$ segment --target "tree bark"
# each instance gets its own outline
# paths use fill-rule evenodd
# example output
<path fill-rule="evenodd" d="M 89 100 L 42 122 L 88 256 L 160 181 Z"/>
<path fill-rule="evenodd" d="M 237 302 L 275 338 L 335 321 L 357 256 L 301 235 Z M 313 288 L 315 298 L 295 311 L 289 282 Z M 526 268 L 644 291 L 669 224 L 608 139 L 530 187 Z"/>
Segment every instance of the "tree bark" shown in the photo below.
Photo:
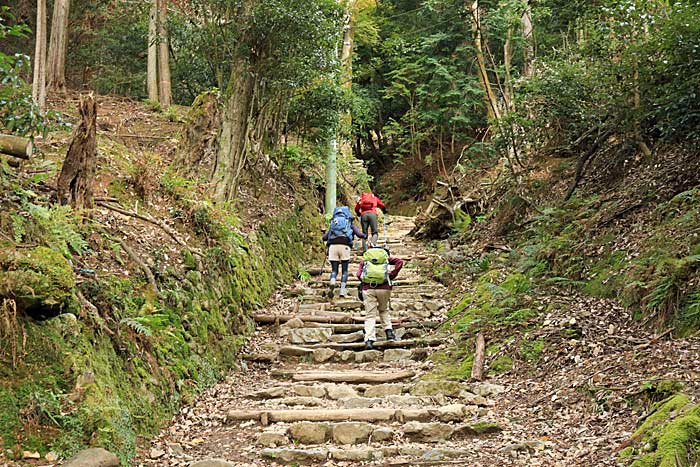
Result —
<path fill-rule="evenodd" d="M 527 77 L 532 76 L 533 70 L 532 63 L 534 59 L 535 51 L 533 29 L 531 10 L 531 6 L 528 0 L 525 10 L 524 10 L 522 14 L 521 20 L 523 37 L 524 41 L 523 48 L 524 59 L 523 64 L 523 75 Z"/>
<path fill-rule="evenodd" d="M 33 145 L 30 139 L 16 136 L 0 134 L 0 153 L 11 156 L 23 159 L 28 159 L 31 157 L 33 149 Z"/>
<path fill-rule="evenodd" d="M 489 120 L 500 120 L 500 113 L 497 100 L 492 88 L 488 74 L 483 50 L 482 41 L 481 25 L 479 7 L 479 0 L 469 1 L 468 6 L 472 16 L 472 38 L 475 49 L 480 82 L 484 93 L 484 101 L 486 106 L 487 116 Z"/>
<path fill-rule="evenodd" d="M 355 20 L 356 13 L 355 8 L 355 0 L 347 0 L 343 29 L 343 41 L 341 51 L 341 86 L 348 91 L 352 90 L 353 70 L 353 59 Z M 352 122 L 352 116 L 350 112 L 342 113 L 340 118 L 342 127 L 349 132 L 340 140 L 340 153 L 344 160 L 349 160 L 352 156 L 351 132 Z"/>
<path fill-rule="evenodd" d="M 64 92 L 66 87 L 65 78 L 65 68 L 67 45 L 67 40 L 70 4 L 70 0 L 56 0 L 54 5 L 50 40 L 48 52 L 48 60 L 47 69 L 49 90 Z"/>
<path fill-rule="evenodd" d="M 234 58 L 227 89 L 224 97 L 225 103 L 222 119 L 222 126 L 212 180 L 213 191 L 212 196 L 216 203 L 221 203 L 235 199 L 239 180 L 246 162 L 247 152 L 247 145 L 246 138 L 248 131 L 249 116 L 252 107 L 255 84 L 251 59 L 245 52 Z M 242 24 L 246 24 L 250 21 L 253 10 L 258 0 L 243 0 L 238 16 Z M 250 40 L 245 33 L 240 39 L 240 44 L 245 44 Z"/>
<path fill-rule="evenodd" d="M 148 49 L 147 74 L 147 86 L 148 98 L 153 102 L 159 102 L 158 81 L 158 0 L 153 0 L 150 10 L 149 15 Z"/>
<path fill-rule="evenodd" d="M 46 110 L 46 28 L 47 24 L 46 0 L 37 0 L 37 16 L 35 49 L 33 78 L 32 87 L 32 97 L 34 102 L 39 108 L 42 113 Z"/>
<path fill-rule="evenodd" d="M 167 31 L 166 27 L 167 17 L 167 0 L 158 0 L 158 14 L 157 18 L 158 34 L 158 61 L 159 83 L 159 101 L 162 109 L 166 109 L 172 105 L 171 79 L 169 63 L 169 52 Z"/>
<path fill-rule="evenodd" d="M 482 332 L 479 332 L 476 339 L 476 346 L 472 369 L 471 375 L 472 379 L 479 381 L 483 380 L 484 365 L 485 357 L 485 339 Z"/>
<path fill-rule="evenodd" d="M 81 121 L 74 131 L 62 169 L 57 182 L 57 191 L 58 199 L 61 204 L 69 204 L 76 209 L 89 208 L 93 207 L 92 182 L 95 176 L 96 160 L 96 122 L 97 106 L 93 95 L 89 94 L 80 97 L 79 110 Z"/>

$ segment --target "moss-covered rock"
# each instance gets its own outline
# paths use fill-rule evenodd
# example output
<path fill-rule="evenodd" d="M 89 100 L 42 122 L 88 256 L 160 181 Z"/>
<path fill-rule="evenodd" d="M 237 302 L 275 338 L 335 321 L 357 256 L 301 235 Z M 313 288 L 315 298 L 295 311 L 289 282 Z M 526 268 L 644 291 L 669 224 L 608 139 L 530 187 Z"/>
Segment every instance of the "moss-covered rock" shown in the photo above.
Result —
<path fill-rule="evenodd" d="M 632 461 L 631 466 L 636 467 L 683 467 L 692 465 L 699 460 L 695 448 L 700 441 L 700 407 L 692 403 L 689 397 L 683 394 L 676 394 L 654 405 L 651 413 L 639 427 L 632 437 L 638 442 L 621 452 L 620 457 L 627 462 Z"/>
<path fill-rule="evenodd" d="M 68 261 L 58 252 L 46 247 L 41 246 L 30 249 L 9 249 L 0 253 L 0 298 L 13 299 L 16 303 L 17 309 L 37 319 L 44 319 L 68 312 L 74 312 L 77 308 L 75 297 L 75 276 Z"/>

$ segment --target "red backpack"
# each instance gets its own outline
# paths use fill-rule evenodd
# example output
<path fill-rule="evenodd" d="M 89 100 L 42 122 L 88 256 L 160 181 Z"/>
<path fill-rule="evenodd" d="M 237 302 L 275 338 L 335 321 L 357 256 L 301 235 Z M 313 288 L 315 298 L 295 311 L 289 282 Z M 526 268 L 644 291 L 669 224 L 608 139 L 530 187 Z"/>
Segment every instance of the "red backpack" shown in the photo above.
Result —
<path fill-rule="evenodd" d="M 359 205 L 362 212 L 374 210 L 377 206 L 377 198 L 371 193 L 367 192 L 362 194 L 359 200 Z"/>

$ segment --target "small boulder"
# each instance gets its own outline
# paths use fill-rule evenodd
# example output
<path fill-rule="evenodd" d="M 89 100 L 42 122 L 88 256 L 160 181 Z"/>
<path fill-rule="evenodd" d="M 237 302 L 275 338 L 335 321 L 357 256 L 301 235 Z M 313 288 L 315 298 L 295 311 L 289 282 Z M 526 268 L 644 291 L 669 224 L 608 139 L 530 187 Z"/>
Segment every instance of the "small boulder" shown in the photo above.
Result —
<path fill-rule="evenodd" d="M 380 361 L 383 356 L 383 352 L 376 350 L 368 350 L 364 351 L 360 351 L 355 354 L 355 363 L 373 362 Z"/>
<path fill-rule="evenodd" d="M 320 444 L 325 442 L 329 436 L 330 428 L 328 424 L 309 422 L 298 422 L 289 427 L 289 434 L 293 440 L 303 444 Z"/>
<path fill-rule="evenodd" d="M 328 342 L 333 332 L 331 328 L 294 328 L 289 330 L 289 339 L 292 344 L 308 344 Z"/>
<path fill-rule="evenodd" d="M 348 385 L 339 385 L 331 383 L 324 385 L 328 398 L 336 400 L 351 398 L 358 396 L 357 391 L 352 387 Z"/>
<path fill-rule="evenodd" d="M 322 398 L 326 396 L 326 390 L 324 386 L 295 385 L 291 388 L 296 394 L 300 396 L 307 397 Z"/>
<path fill-rule="evenodd" d="M 349 343 L 362 341 L 364 337 L 364 331 L 357 331 L 357 332 L 345 334 L 335 334 L 331 336 L 331 340 L 336 343 Z"/>
<path fill-rule="evenodd" d="M 332 429 L 332 437 L 333 441 L 339 444 L 346 445 L 364 443 L 369 439 L 369 435 L 373 432 L 373 428 L 370 424 L 361 422 L 345 422 L 335 424 Z"/>
<path fill-rule="evenodd" d="M 410 360 L 413 352 L 409 349 L 402 349 L 396 348 L 398 349 L 387 349 L 384 351 L 383 360 L 385 362 L 392 362 L 404 360 Z"/>
<path fill-rule="evenodd" d="M 379 384 L 374 386 L 370 386 L 365 390 L 364 395 L 366 397 L 383 397 L 391 395 L 399 395 L 403 393 L 404 388 L 404 384 L 392 384 L 389 383 L 385 384 Z"/>
<path fill-rule="evenodd" d="M 408 438 L 414 441 L 425 442 L 436 442 L 448 440 L 452 435 L 455 429 L 450 425 L 442 423 L 424 423 L 412 421 L 405 424 L 403 429 Z"/>
<path fill-rule="evenodd" d="M 381 403 L 381 399 L 379 398 L 353 397 L 343 399 L 342 404 L 344 408 L 348 409 L 369 408 Z"/>
<path fill-rule="evenodd" d="M 443 422 L 460 421 L 464 419 L 466 411 L 466 406 L 462 404 L 452 404 L 437 408 L 437 418 Z"/>
<path fill-rule="evenodd" d="M 279 398 L 283 396 L 285 392 L 285 388 L 281 387 L 273 387 L 261 389 L 252 393 L 247 396 L 248 398 L 257 399 L 270 399 Z"/>
<path fill-rule="evenodd" d="M 102 448 L 90 448 L 79 452 L 65 463 L 64 462 L 63 467 L 120 467 L 120 461 L 116 455 Z"/>
<path fill-rule="evenodd" d="M 298 463 L 313 463 L 326 462 L 328 455 L 328 450 L 324 449 L 296 449 L 274 448 L 266 448 L 261 451 L 261 455 L 270 459 L 287 463 L 297 462 Z"/>
<path fill-rule="evenodd" d="M 391 428 L 385 427 L 381 427 L 374 430 L 371 435 L 371 439 L 378 442 L 387 441 L 393 439 L 395 432 Z"/>
<path fill-rule="evenodd" d="M 190 464 L 190 467 L 234 467 L 233 464 L 221 459 L 207 459 L 199 461 L 194 463 Z"/>
<path fill-rule="evenodd" d="M 338 461 L 347 461 L 358 462 L 374 460 L 378 459 L 377 453 L 370 449 L 339 449 L 335 448 L 329 450 L 331 458 Z M 334 465 L 333 463 L 328 465 Z"/>
<path fill-rule="evenodd" d="M 289 439 L 285 433 L 273 432 L 263 432 L 256 437 L 255 444 L 259 446 L 272 447 L 284 446 L 289 444 Z"/>
<path fill-rule="evenodd" d="M 319 363 L 323 363 L 330 360 L 338 353 L 334 350 L 329 348 L 319 348 L 313 350 L 312 358 L 314 362 Z"/>

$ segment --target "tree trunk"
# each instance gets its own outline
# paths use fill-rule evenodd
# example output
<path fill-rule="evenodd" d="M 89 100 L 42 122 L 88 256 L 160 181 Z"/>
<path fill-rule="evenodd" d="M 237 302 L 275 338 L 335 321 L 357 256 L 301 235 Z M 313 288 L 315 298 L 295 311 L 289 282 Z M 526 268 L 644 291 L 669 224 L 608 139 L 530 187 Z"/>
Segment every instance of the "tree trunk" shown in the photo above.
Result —
<path fill-rule="evenodd" d="M 355 20 L 355 0 L 347 0 L 343 28 L 343 40 L 341 52 L 341 86 L 350 92 L 352 88 L 353 72 L 353 54 L 354 42 Z M 347 136 L 342 138 L 340 142 L 340 154 L 344 160 L 349 160 L 352 156 L 351 132 L 352 124 L 352 116 L 349 111 L 342 114 L 340 118 L 342 127 L 347 131 Z"/>
<path fill-rule="evenodd" d="M 147 83 L 148 99 L 154 102 L 159 102 L 158 83 L 158 62 L 157 58 L 158 54 L 158 0 L 153 0 L 149 15 L 148 49 L 147 74 Z"/>
<path fill-rule="evenodd" d="M 48 51 L 46 55 L 46 83 L 48 90 L 54 90 L 65 91 L 65 60 L 69 12 L 70 4 L 69 0 L 55 0 L 52 13 L 50 35 Z"/>
<path fill-rule="evenodd" d="M 33 149 L 33 145 L 30 139 L 16 136 L 0 134 L 0 153 L 11 156 L 23 159 L 28 159 L 31 157 Z"/>
<path fill-rule="evenodd" d="M 46 0 L 37 0 L 37 16 L 36 35 L 32 92 L 32 98 L 42 113 L 46 110 L 46 25 L 47 21 L 46 4 Z"/>
<path fill-rule="evenodd" d="M 169 54 L 168 39 L 166 27 L 167 17 L 167 0 L 158 0 L 158 14 L 157 18 L 158 32 L 158 61 L 159 83 L 159 101 L 162 109 L 166 109 L 171 106 L 172 102 L 171 84 L 171 80 L 169 62 Z"/>
<path fill-rule="evenodd" d="M 479 4 L 479 0 L 474 0 L 468 5 L 472 15 L 472 36 L 475 49 L 480 82 L 484 93 L 484 101 L 486 106 L 487 116 L 489 120 L 500 120 L 500 113 L 496 97 L 493 91 L 487 71 L 485 59 L 482 44 L 481 24 L 480 19 Z"/>
<path fill-rule="evenodd" d="M 97 106 L 93 95 L 89 94 L 80 97 L 79 110 L 81 121 L 74 131 L 64 163 L 57 182 L 57 191 L 58 199 L 61 204 L 69 204 L 76 209 L 89 208 L 93 206 L 92 188 L 91 184 L 95 176 L 96 160 L 96 122 Z"/>
<path fill-rule="evenodd" d="M 242 58 L 235 61 L 232 70 L 229 86 L 230 91 L 227 99 L 222 121 L 222 129 L 213 177 L 214 190 L 213 197 L 216 202 L 225 202 L 234 199 L 240 175 L 245 164 L 246 150 L 246 138 L 249 113 L 252 102 L 254 83 L 253 75 L 247 60 Z"/>
<path fill-rule="evenodd" d="M 65 92 L 66 85 L 65 80 L 65 67 L 67 44 L 68 22 L 69 18 L 70 0 L 56 0 L 54 5 L 50 40 L 48 52 L 48 62 L 47 66 L 48 86 L 49 90 Z"/>
<path fill-rule="evenodd" d="M 535 50 L 532 19 L 531 14 L 531 7 L 528 1 L 526 7 L 522 15 L 521 20 L 524 43 L 523 48 L 524 57 L 523 68 L 523 75 L 527 77 L 532 76 L 533 70 L 532 63 L 534 59 Z"/>
<path fill-rule="evenodd" d="M 331 139 L 326 165 L 326 181 L 325 204 L 325 213 L 332 213 L 336 206 L 337 196 L 337 138 L 334 134 Z"/>

